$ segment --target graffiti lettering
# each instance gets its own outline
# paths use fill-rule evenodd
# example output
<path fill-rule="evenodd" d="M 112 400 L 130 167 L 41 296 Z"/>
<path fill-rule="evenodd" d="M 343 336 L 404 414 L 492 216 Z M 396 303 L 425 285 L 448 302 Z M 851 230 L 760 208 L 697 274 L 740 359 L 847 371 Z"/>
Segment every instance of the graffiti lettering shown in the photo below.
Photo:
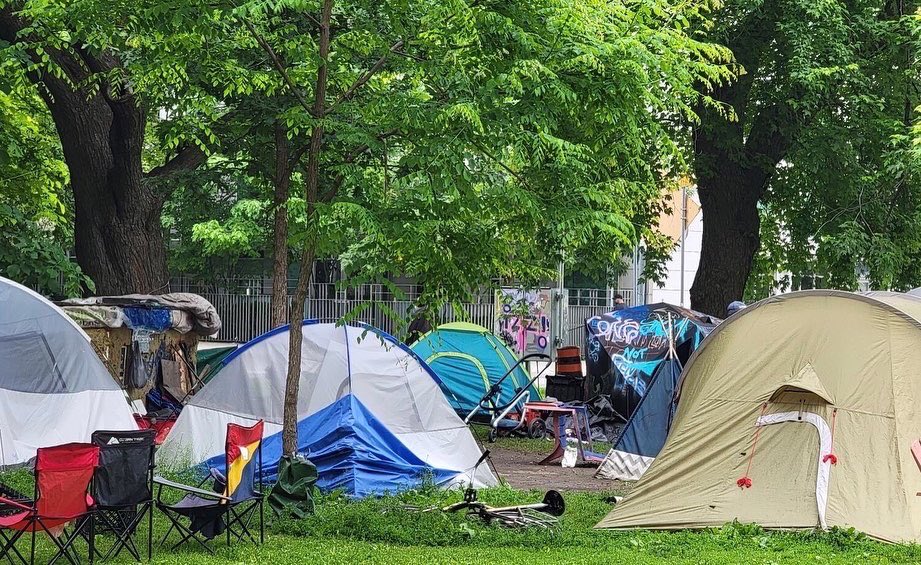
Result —
<path fill-rule="evenodd" d="M 551 302 L 549 290 L 533 291 L 524 291 L 517 289 L 501 289 L 496 296 L 497 312 L 501 312 L 496 321 L 497 332 L 518 354 L 546 353 L 550 345 L 550 306 Z"/>

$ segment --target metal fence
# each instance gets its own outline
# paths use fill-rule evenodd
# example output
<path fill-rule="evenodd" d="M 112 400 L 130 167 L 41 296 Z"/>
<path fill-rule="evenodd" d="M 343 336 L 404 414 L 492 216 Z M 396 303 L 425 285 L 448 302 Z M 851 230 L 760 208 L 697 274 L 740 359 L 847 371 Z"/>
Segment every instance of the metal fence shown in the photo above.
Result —
<path fill-rule="evenodd" d="M 328 321 L 335 321 L 343 318 L 368 323 L 384 331 L 398 336 L 403 333 L 412 302 L 405 300 L 395 300 L 375 284 L 347 292 L 325 285 L 316 285 L 305 305 L 305 317 Z M 221 317 L 223 327 L 216 339 L 222 341 L 245 342 L 272 329 L 271 318 L 271 296 L 267 294 L 207 293 L 200 294 L 212 303 Z M 568 325 L 563 337 L 564 345 L 582 345 L 584 338 L 583 322 L 587 318 L 611 310 L 612 297 L 615 292 L 624 296 L 626 304 L 633 304 L 633 292 L 629 289 L 612 290 L 604 289 L 569 289 Z M 440 312 L 438 322 L 467 321 L 492 329 L 496 325 L 495 301 L 482 298 L 479 302 L 462 303 L 458 309 L 446 305 Z M 294 301 L 289 296 L 288 314 Z"/>

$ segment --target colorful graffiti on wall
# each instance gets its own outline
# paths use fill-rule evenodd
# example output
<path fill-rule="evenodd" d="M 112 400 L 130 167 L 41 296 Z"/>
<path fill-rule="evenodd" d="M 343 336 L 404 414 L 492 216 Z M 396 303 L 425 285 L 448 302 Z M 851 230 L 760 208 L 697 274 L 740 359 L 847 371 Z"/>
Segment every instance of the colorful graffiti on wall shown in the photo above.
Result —
<path fill-rule="evenodd" d="M 532 291 L 510 288 L 505 288 L 496 291 L 496 310 L 497 316 L 495 333 L 501 338 L 520 356 L 535 353 L 549 354 L 551 346 L 551 292 L 548 288 Z"/>

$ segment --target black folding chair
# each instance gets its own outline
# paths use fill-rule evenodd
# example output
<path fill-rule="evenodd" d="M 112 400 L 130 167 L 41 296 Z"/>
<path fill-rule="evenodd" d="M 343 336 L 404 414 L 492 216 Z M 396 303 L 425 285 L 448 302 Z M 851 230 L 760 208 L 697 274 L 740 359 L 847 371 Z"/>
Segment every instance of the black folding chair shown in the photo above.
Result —
<path fill-rule="evenodd" d="M 249 539 L 255 544 L 264 542 L 264 496 L 262 490 L 262 448 L 263 420 L 250 427 L 244 427 L 233 423 L 228 424 L 225 446 L 225 472 L 212 469 L 210 475 L 195 488 L 158 477 L 154 479 L 157 489 L 157 507 L 172 523 L 160 542 L 161 547 L 175 528 L 182 537 L 171 547 L 176 548 L 188 541 L 193 540 L 213 554 L 213 549 L 206 543 L 222 533 L 226 533 L 227 545 L 231 544 L 232 536 L 242 541 Z M 162 496 L 163 486 L 187 493 L 179 502 L 172 504 L 164 502 Z M 250 529 L 251 522 L 258 509 L 259 537 L 258 542 Z M 213 482 L 210 489 L 203 488 L 209 480 Z M 190 520 L 187 526 L 184 519 Z"/>
<path fill-rule="evenodd" d="M 96 504 L 96 517 L 94 531 L 89 534 L 110 533 L 114 535 L 114 543 L 104 554 L 97 544 L 95 553 L 104 559 L 116 557 L 123 549 L 127 549 L 136 560 L 141 561 L 141 554 L 135 542 L 135 535 L 146 515 L 147 519 L 147 560 L 152 558 L 152 533 L 153 499 L 152 492 L 156 429 L 127 431 L 95 431 L 91 437 L 92 443 L 100 447 L 100 464 L 94 476 L 93 493 Z"/>

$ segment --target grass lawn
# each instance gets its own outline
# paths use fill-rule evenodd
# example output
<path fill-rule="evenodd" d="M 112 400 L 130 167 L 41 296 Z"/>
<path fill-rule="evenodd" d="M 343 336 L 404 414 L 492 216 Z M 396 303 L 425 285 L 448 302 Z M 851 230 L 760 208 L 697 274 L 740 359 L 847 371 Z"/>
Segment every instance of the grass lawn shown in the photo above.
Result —
<path fill-rule="evenodd" d="M 217 557 L 191 545 L 175 551 L 155 550 L 154 563 L 251 563 L 268 564 L 337 563 L 424 564 L 501 562 L 510 563 L 845 563 L 898 563 L 921 562 L 921 547 L 887 545 L 869 541 L 852 532 L 836 531 L 821 534 L 765 532 L 757 527 L 735 524 L 705 532 L 617 532 L 592 530 L 592 526 L 610 509 L 604 494 L 584 493 L 566 495 L 567 511 L 558 530 L 508 530 L 484 525 L 458 514 L 421 513 L 405 510 L 405 505 L 443 505 L 460 499 L 460 492 L 425 491 L 357 502 L 330 495 L 318 500 L 318 514 L 302 521 L 277 521 L 268 528 L 266 542 L 261 548 L 239 543 L 228 549 L 222 540 L 216 543 Z M 497 506 L 540 500 L 541 495 L 500 487 L 481 492 L 481 498 Z M 3 478 L 19 488 L 28 488 L 28 476 L 21 472 Z M 47 561 L 52 551 L 46 541 L 39 546 L 38 563 Z M 156 515 L 155 530 L 162 535 L 166 527 L 166 519 Z M 21 547 L 28 550 L 27 540 Z"/>

